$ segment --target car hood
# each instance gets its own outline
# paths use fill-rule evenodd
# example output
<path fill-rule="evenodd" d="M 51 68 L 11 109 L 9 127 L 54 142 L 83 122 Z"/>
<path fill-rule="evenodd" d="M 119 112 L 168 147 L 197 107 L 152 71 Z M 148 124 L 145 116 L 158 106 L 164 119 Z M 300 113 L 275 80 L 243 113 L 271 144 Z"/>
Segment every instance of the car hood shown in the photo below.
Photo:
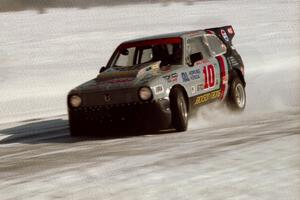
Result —
<path fill-rule="evenodd" d="M 138 87 L 146 85 L 153 79 L 169 71 L 170 71 L 170 67 L 165 68 L 164 70 L 160 69 L 160 61 L 142 66 L 137 69 L 130 70 L 126 69 L 126 71 L 117 69 L 108 69 L 100 74 L 95 78 L 73 89 L 78 92 L 101 91 L 113 90 L 117 89 L 130 88 Z"/>

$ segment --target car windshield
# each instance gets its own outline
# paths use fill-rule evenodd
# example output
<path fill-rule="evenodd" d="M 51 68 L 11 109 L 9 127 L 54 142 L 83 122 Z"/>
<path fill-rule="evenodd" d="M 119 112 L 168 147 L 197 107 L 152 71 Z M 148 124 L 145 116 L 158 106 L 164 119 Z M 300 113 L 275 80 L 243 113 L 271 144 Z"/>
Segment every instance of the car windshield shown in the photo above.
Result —
<path fill-rule="evenodd" d="M 165 39 L 161 39 L 149 40 L 139 42 L 125 43 L 120 45 L 116 51 L 113 58 L 111 64 L 110 62 L 110 67 L 117 68 L 134 68 L 134 69 L 143 64 L 154 62 L 161 61 L 161 66 L 172 65 L 176 65 L 181 64 L 182 60 L 182 42 L 181 38 L 169 38 Z"/>

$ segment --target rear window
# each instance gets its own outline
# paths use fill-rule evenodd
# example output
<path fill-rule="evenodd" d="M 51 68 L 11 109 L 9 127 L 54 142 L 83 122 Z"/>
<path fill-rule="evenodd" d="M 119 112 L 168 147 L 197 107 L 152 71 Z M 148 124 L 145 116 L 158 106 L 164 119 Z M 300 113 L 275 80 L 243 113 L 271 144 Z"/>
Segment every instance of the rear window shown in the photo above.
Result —
<path fill-rule="evenodd" d="M 226 46 L 217 36 L 213 35 L 208 35 L 207 36 L 206 35 L 207 41 L 209 45 L 212 55 L 216 56 L 222 54 L 226 53 Z"/>

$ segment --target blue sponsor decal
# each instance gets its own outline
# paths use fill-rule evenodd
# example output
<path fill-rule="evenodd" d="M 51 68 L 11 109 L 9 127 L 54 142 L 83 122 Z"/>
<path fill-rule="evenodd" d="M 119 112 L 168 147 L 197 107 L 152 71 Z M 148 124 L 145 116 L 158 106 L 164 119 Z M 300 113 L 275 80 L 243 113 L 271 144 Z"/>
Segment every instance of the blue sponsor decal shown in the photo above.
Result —
<path fill-rule="evenodd" d="M 181 73 L 181 74 L 183 82 L 187 82 L 190 81 L 189 77 L 187 73 L 188 72 L 185 72 Z"/>
<path fill-rule="evenodd" d="M 224 31 L 226 30 L 221 29 L 221 34 L 225 40 L 225 41 L 229 42 L 229 38 L 226 32 Z"/>
<path fill-rule="evenodd" d="M 196 69 L 198 70 L 193 70 L 189 72 L 189 76 L 191 80 L 199 79 L 200 77 L 200 72 L 201 74 L 200 69 Z"/>

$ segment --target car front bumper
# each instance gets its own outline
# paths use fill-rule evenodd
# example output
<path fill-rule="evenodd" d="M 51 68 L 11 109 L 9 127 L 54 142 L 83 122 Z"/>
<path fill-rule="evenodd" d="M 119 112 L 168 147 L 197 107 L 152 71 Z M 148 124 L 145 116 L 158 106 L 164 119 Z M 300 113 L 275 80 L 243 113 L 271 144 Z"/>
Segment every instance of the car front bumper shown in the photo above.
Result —
<path fill-rule="evenodd" d="M 170 104 L 168 99 L 160 99 L 155 101 L 147 102 L 138 102 L 118 104 L 106 105 L 101 106 L 99 105 L 88 106 L 84 106 L 77 108 L 68 108 L 69 118 L 69 122 L 71 131 L 76 131 L 80 130 L 83 134 L 92 132 L 97 134 L 101 134 L 107 131 L 122 131 L 129 130 L 142 131 L 155 130 L 166 129 L 171 128 L 171 115 Z"/>

